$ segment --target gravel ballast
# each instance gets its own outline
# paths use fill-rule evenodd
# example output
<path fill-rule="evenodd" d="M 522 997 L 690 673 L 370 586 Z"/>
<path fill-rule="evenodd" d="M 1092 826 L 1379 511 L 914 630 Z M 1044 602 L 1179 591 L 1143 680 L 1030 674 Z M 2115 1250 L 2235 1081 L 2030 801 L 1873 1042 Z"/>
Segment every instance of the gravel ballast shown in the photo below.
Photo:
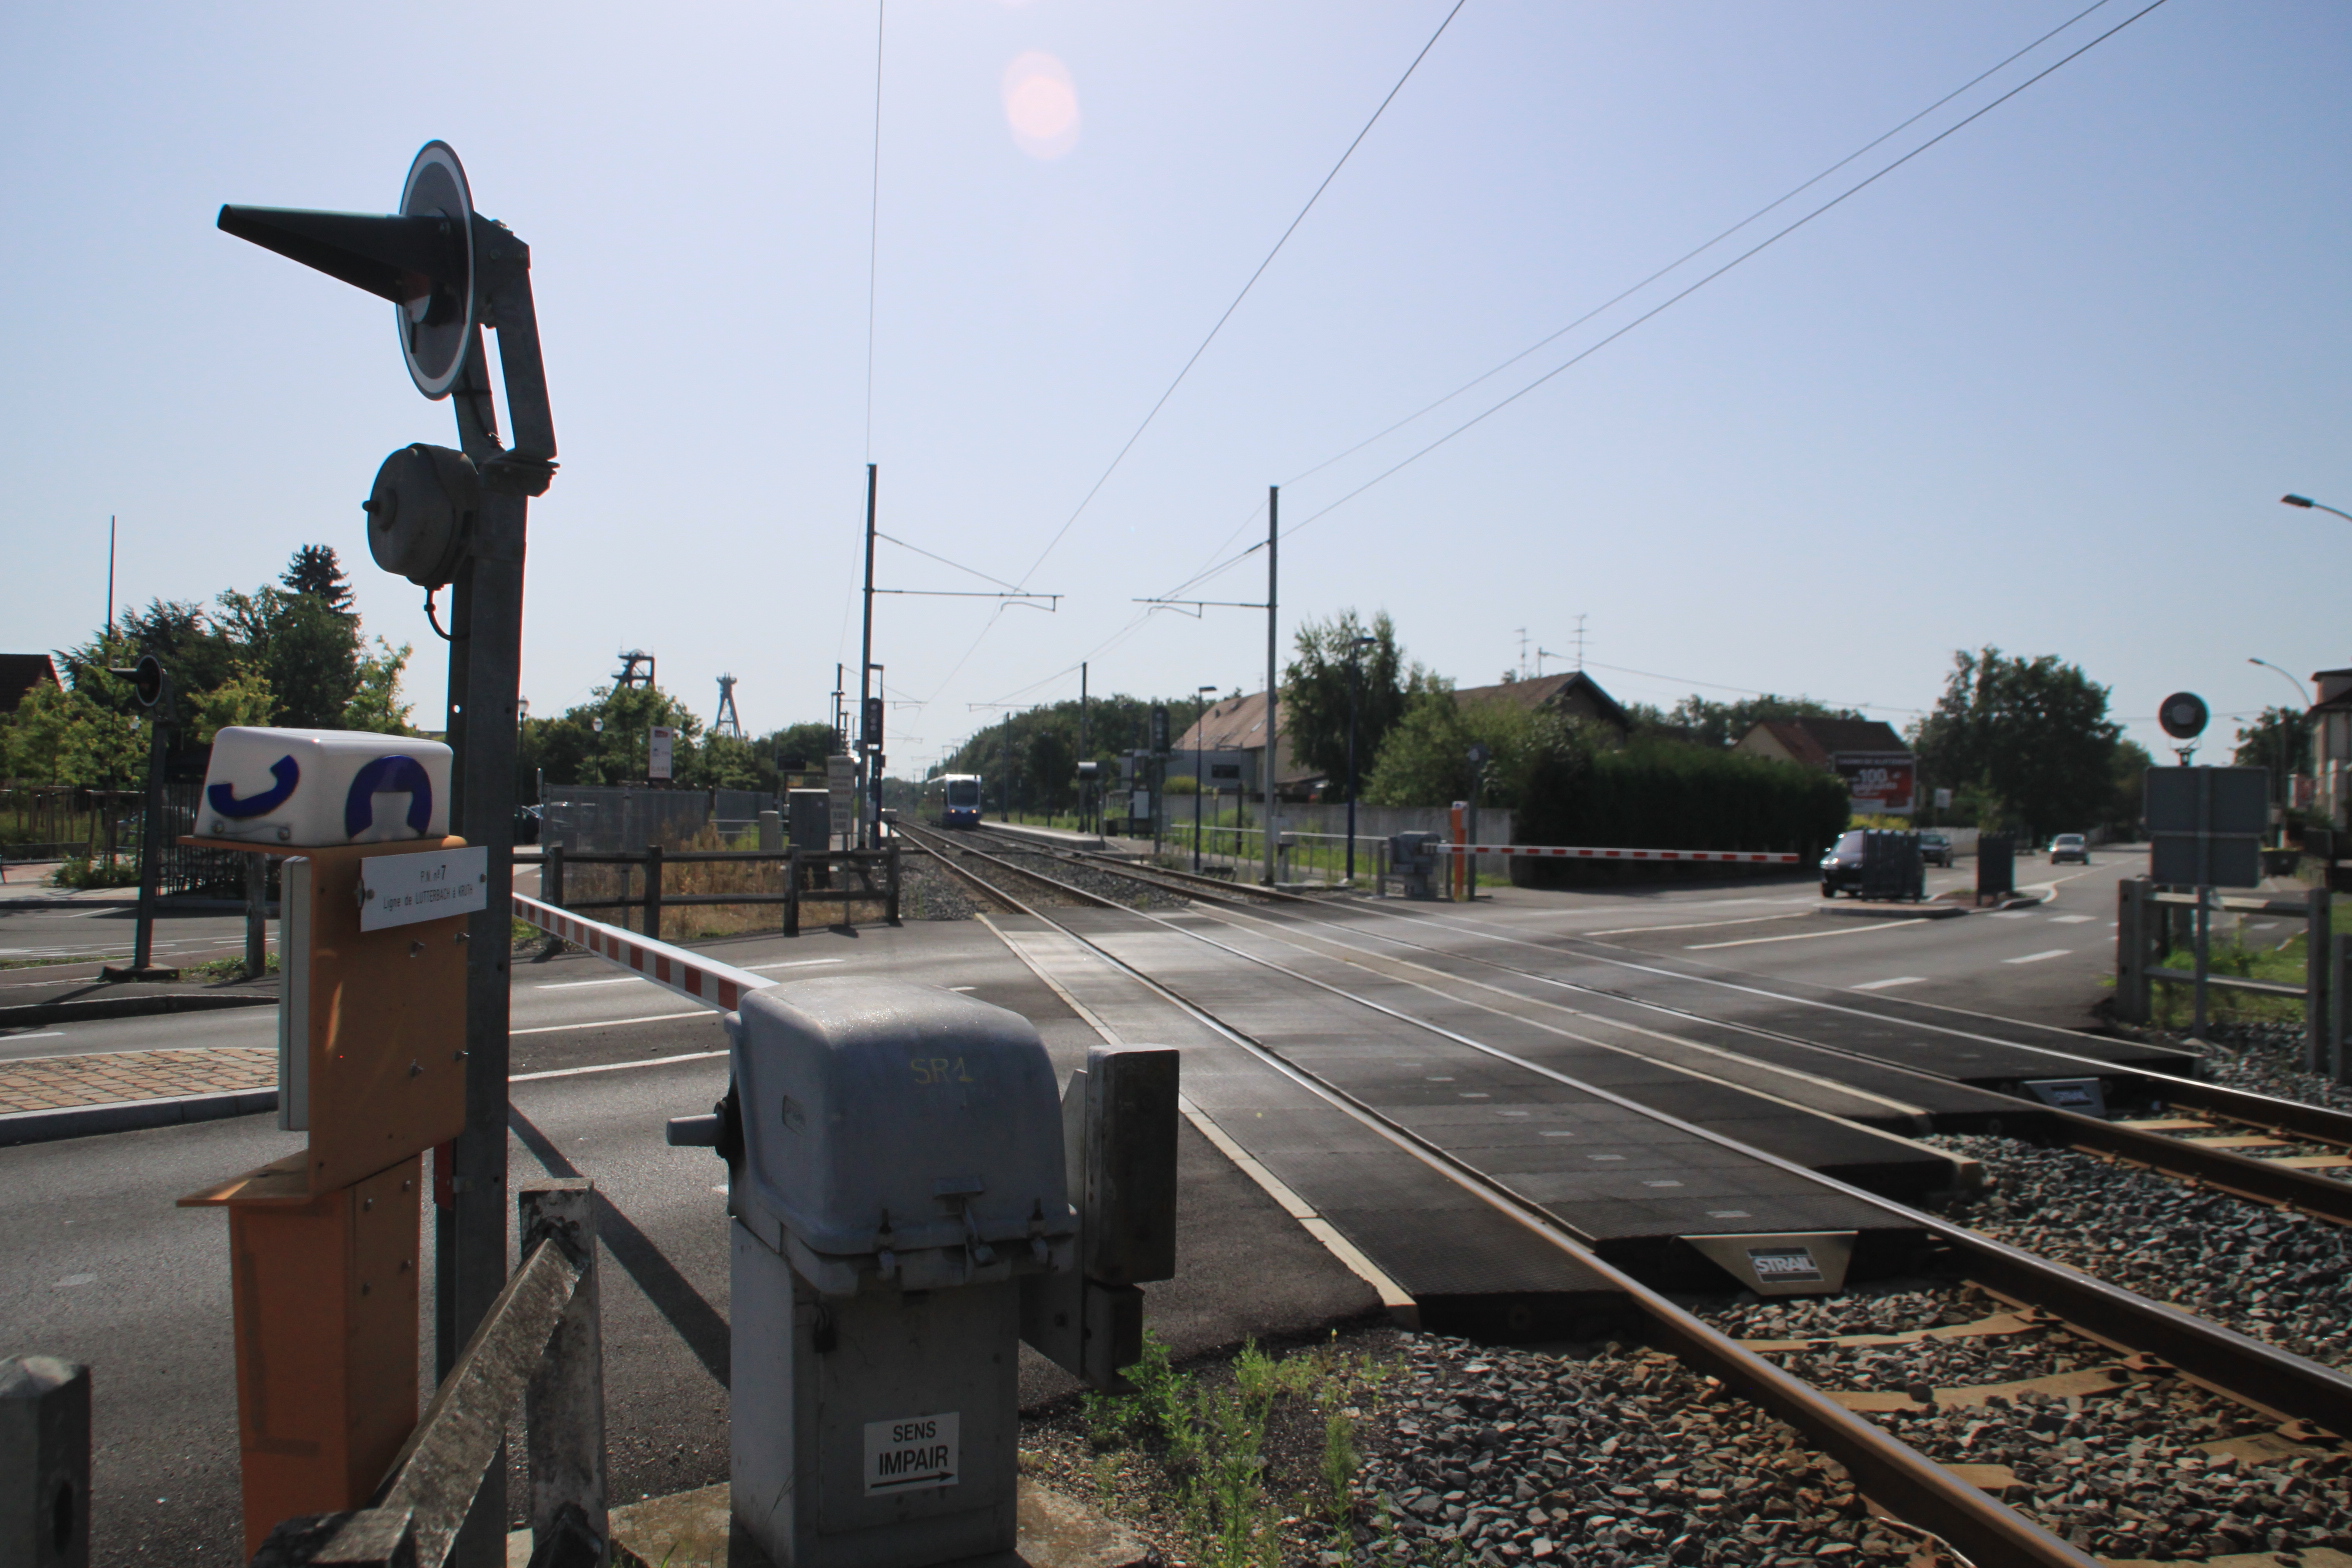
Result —
<path fill-rule="evenodd" d="M 2110 1163 L 2092 1156 L 1979 1135 L 1937 1135 L 1920 1141 L 1983 1161 L 1988 1188 L 1956 1208 L 1951 1217 L 1987 1235 L 2075 1267 L 2317 1361 L 2340 1366 L 2352 1364 L 2352 1233 L 2334 1225 L 2192 1186 L 2177 1178 Z"/>

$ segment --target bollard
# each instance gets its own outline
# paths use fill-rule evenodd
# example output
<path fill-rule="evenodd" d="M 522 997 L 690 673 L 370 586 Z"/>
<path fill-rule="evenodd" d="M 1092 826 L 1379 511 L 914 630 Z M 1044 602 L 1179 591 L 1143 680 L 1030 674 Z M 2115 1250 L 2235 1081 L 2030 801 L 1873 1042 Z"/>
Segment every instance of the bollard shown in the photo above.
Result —
<path fill-rule="evenodd" d="M 763 810 L 758 815 L 758 847 L 762 854 L 781 854 L 783 850 L 783 815 L 775 810 Z"/>
<path fill-rule="evenodd" d="M 656 941 L 661 939 L 663 878 L 663 847 L 657 843 L 648 845 L 646 856 L 646 882 L 643 907 L 643 934 Z"/>
<path fill-rule="evenodd" d="M 32 1356 L 0 1362 L 0 1562 L 18 1568 L 87 1568 L 89 1556 L 91 1420 L 88 1367 L 52 1357 Z"/>

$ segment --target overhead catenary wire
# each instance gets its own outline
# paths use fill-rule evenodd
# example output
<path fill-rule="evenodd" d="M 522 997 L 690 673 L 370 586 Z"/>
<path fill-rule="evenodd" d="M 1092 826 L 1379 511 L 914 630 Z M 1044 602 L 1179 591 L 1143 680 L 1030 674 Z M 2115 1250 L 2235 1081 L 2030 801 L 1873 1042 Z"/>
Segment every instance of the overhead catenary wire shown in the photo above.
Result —
<path fill-rule="evenodd" d="M 1311 211 L 1468 1 L 1457 0 L 1337 160 L 1140 422 L 1025 573 L 1024 583 L 1058 546 L 1144 434 Z"/>
<path fill-rule="evenodd" d="M 2025 91 L 2165 4 L 2168 0 L 2152 0 L 2140 9 L 1954 123 L 1765 238 L 1572 355 L 1560 364 L 1441 435 L 1285 529 L 1284 538 L 1294 534 L 1446 445 L 1593 355 L 1707 286 L 1744 263 L 1876 183 L 1966 127 Z M 1260 542 L 1205 570 L 1186 582 L 1171 590 L 1164 597 L 1179 593 L 1244 561 L 1265 546 Z M 1458 392 L 1428 406 L 1433 408 L 1455 396 Z M 1524 352 L 1505 365 L 1525 356 Z M 1354 451 L 1369 443 L 1359 443 Z M 1326 462 L 1317 468 L 1330 466 Z"/>

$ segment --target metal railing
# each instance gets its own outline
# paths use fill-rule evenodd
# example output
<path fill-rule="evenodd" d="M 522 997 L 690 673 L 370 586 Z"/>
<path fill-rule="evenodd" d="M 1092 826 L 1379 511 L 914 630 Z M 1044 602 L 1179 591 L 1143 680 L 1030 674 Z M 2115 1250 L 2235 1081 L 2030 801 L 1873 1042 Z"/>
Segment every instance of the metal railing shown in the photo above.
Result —
<path fill-rule="evenodd" d="M 2332 895 L 2320 887 L 2296 897 L 2222 894 L 2218 889 L 2163 890 L 2142 877 L 2119 882 L 2114 1015 L 2120 1022 L 2144 1024 L 2154 1020 L 2154 985 L 2190 985 L 2194 994 L 2193 1029 L 2201 1035 L 2207 1019 L 2207 993 L 2214 989 L 2295 999 L 2303 1002 L 2307 1067 L 2348 1082 L 2343 1020 L 2330 1016 L 2339 1011 L 2345 965 L 2352 960 L 2343 939 L 2332 934 Z M 2306 936 L 2305 973 L 2300 984 L 2213 972 L 2209 926 L 2216 913 L 2302 916 Z M 2169 967 L 2166 961 L 2185 951 L 2190 968 Z"/>
<path fill-rule="evenodd" d="M 900 925 L 901 862 L 899 846 L 894 842 L 873 850 L 704 851 L 667 849 L 657 843 L 637 852 L 575 852 L 553 844 L 541 854 L 541 897 L 545 902 L 572 911 L 603 910 L 638 911 L 641 933 L 659 939 L 664 909 L 669 907 L 782 905 L 782 934 L 798 935 L 803 904 L 833 902 L 847 907 L 854 903 L 881 903 L 887 925 Z M 682 865 L 731 865 L 749 868 L 774 867 L 782 873 L 777 891 L 733 889 L 715 892 L 680 892 L 667 886 L 668 868 Z M 614 897 L 569 898 L 565 884 L 568 867 L 609 866 L 622 868 L 622 890 Z"/>
<path fill-rule="evenodd" d="M 542 1181 L 519 1191 L 522 1261 L 444 1381 L 368 1508 L 288 1519 L 275 1527 L 251 1562 L 259 1568 L 444 1568 L 491 1467 L 500 1463 L 509 1420 L 520 1409 L 526 1434 L 533 1568 L 600 1568 L 610 1554 L 594 1191 L 585 1178 Z"/>

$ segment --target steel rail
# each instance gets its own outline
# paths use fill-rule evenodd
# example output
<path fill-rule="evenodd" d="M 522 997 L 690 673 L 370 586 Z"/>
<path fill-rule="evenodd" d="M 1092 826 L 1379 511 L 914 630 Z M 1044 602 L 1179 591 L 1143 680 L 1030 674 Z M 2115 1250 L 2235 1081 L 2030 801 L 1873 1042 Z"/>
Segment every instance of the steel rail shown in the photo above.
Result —
<path fill-rule="evenodd" d="M 1019 910 L 1060 931 L 1225 1038 L 1498 1209 L 1612 1284 L 1649 1320 L 1660 1342 L 1683 1360 L 1793 1427 L 1848 1470 L 1867 1497 L 1913 1524 L 1937 1535 L 1977 1561 L 2089 1568 L 2096 1561 L 1779 1367 L 1604 1260 L 1539 1203 L 1469 1164 L 1120 958 L 1043 909 L 1032 907 L 962 864 L 953 870 Z M 1051 883 L 1055 879 L 1014 867 L 983 851 L 963 849 L 970 857 Z"/>
<path fill-rule="evenodd" d="M 2189 1179 L 2240 1198 L 2352 1226 L 2352 1183 L 2147 1129 L 2125 1126 L 2013 1096 L 2056 1128 L 2073 1148 L 2124 1159 L 2167 1175 Z M 2352 1114 L 2083 1058 L 2068 1059 L 2102 1066 L 2107 1073 L 2162 1085 L 2173 1105 L 2201 1109 L 2247 1126 L 2352 1149 Z M 1378 939 L 1438 957 L 1470 963 L 1551 986 L 1808 1049 L 1928 1082 L 1945 1082 L 1921 1070 L 1797 1034 L 1707 1015 L 1607 988 L 1591 986 L 1477 954 L 1384 935 Z M 1160 882 L 1160 874 L 1149 874 L 1090 856 L 1072 855 L 1092 866 L 1147 883 Z M 1221 883 L 1210 891 L 1242 911 L 1252 906 Z M 1353 930 L 1337 920 L 1313 920 L 1320 927 Z M 1434 965 L 1423 965 L 1444 978 L 1465 980 Z M 1906 1021 L 1882 1014 L 1869 1015 L 1898 1027 Z M 1352 945 L 1324 935 L 1321 939 L 1343 949 Z M 1315 900 L 1286 895 L 1298 903 L 1315 904 Z"/>
<path fill-rule="evenodd" d="M 2257 1407 L 2352 1436 L 2352 1376 L 2046 1259 L 1634 1101 L 1494 1046 L 1371 1000 L 1143 911 L 1129 911 L 1141 918 L 1254 964 L 1718 1145 L 1875 1208 L 1906 1227 L 1923 1230 L 1967 1260 L 1967 1272 L 1996 1289 L 2052 1308 L 2100 1338 L 2160 1356 L 2192 1377 Z M 1159 980 L 1131 966 L 1085 934 L 1048 921 L 1125 971 L 1236 1038 L 1240 1033 Z M 1313 1070 L 1288 1063 L 1278 1048 L 1253 1040 L 1251 1048 L 1311 1079 Z M 1345 1091 L 1325 1084 L 1331 1094 L 1345 1097 Z"/>

